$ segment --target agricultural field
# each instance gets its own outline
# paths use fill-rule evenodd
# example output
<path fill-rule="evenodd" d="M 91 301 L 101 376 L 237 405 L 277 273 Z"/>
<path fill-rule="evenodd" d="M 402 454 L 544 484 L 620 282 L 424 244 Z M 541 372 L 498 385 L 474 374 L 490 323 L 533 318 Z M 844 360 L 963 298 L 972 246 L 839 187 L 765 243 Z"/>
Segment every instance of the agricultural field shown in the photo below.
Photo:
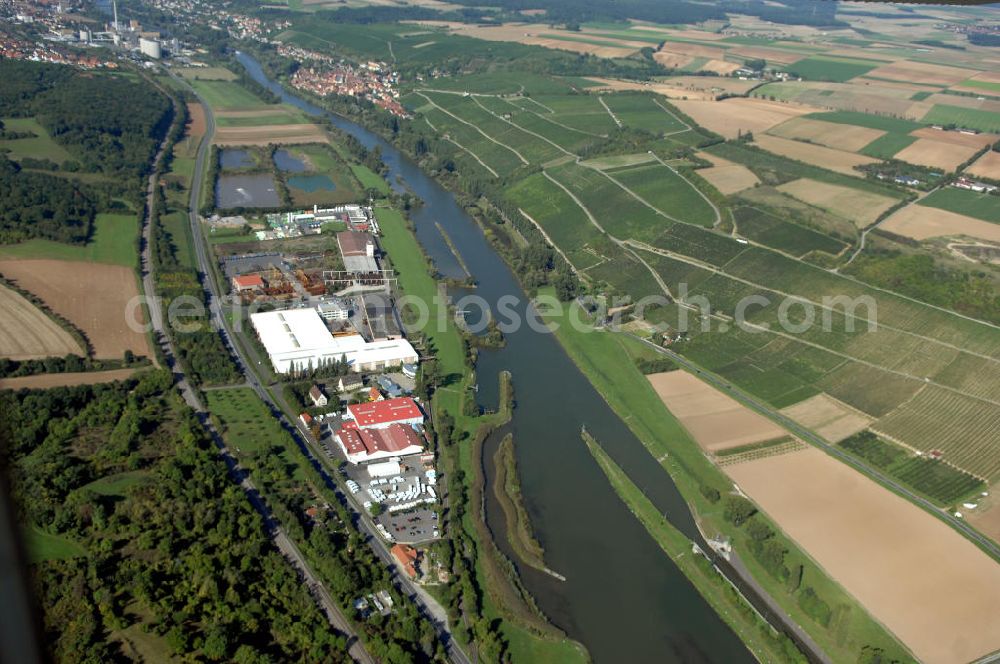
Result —
<path fill-rule="evenodd" d="M 699 169 L 698 174 L 712 185 L 721 193 L 726 196 L 734 194 L 759 184 L 760 181 L 752 171 L 744 166 L 705 152 L 699 152 L 698 156 L 712 163 L 711 167 Z"/>
<path fill-rule="evenodd" d="M 882 214 L 897 203 L 897 199 L 806 178 L 801 178 L 778 186 L 777 189 L 783 193 L 806 203 L 828 211 L 853 222 L 860 228 L 870 225 Z"/>
<path fill-rule="evenodd" d="M 835 256 L 845 249 L 847 245 L 841 241 L 802 225 L 751 206 L 739 206 L 732 211 L 738 233 L 744 237 L 772 248 L 801 257 L 813 251 L 820 251 Z"/>
<path fill-rule="evenodd" d="M 47 389 L 55 387 L 67 387 L 114 382 L 127 379 L 136 373 L 136 369 L 117 369 L 104 371 L 72 372 L 44 374 L 11 378 L 0 378 L 0 390 L 41 389 Z M 74 352 L 81 354 L 79 350 Z"/>
<path fill-rule="evenodd" d="M 811 430 L 829 442 L 837 442 L 850 437 L 867 428 L 873 420 L 868 416 L 853 409 L 826 394 L 819 394 L 797 404 L 782 409 L 781 413 L 801 425 Z"/>
<path fill-rule="evenodd" d="M 48 259 L 70 261 L 81 261 L 124 266 L 134 266 L 137 260 L 139 225 L 135 214 L 99 213 L 95 219 L 93 237 L 84 245 L 74 245 L 42 239 L 31 239 L 17 244 L 7 245 L 0 245 L 0 261 L 28 259 Z"/>
<path fill-rule="evenodd" d="M 920 138 L 913 143 L 896 153 L 893 158 L 910 163 L 951 172 L 957 170 L 959 166 L 972 158 L 980 150 L 977 148 L 958 144 L 949 141 L 935 140 L 927 138 Z"/>
<path fill-rule="evenodd" d="M 83 332 L 93 348 L 95 359 L 120 359 L 127 349 L 140 356 L 153 357 L 144 329 L 144 313 L 141 306 L 137 307 L 139 291 L 137 278 L 132 267 L 69 260 L 28 259 L 24 260 L 0 260 L 0 273 L 41 299 L 56 313 L 66 319 Z"/>
<path fill-rule="evenodd" d="M 964 171 L 971 175 L 996 180 L 1000 180 L 1000 152 L 993 150 L 989 150 Z"/>
<path fill-rule="evenodd" d="M 932 108 L 921 118 L 923 122 L 930 124 L 953 125 L 974 129 L 985 132 L 1000 133 L 1000 116 L 996 112 L 945 104 L 934 104 Z"/>
<path fill-rule="evenodd" d="M 218 128 L 239 127 L 256 127 L 276 125 L 303 124 L 311 124 L 310 120 L 302 113 L 291 107 L 281 107 L 264 109 L 257 111 L 220 111 L 215 114 L 216 122 Z"/>
<path fill-rule="evenodd" d="M 617 169 L 609 172 L 609 175 L 654 207 L 672 217 L 684 222 L 711 228 L 717 221 L 716 212 L 698 190 L 675 171 L 659 163 Z"/>
<path fill-rule="evenodd" d="M 878 162 L 874 158 L 792 140 L 763 134 L 754 134 L 754 143 L 769 152 L 791 159 L 846 175 L 860 177 L 864 176 L 854 167 Z"/>
<path fill-rule="evenodd" d="M 868 76 L 874 79 L 882 79 L 927 85 L 950 86 L 965 80 L 970 72 L 966 69 L 915 61 L 900 61 L 882 65 L 869 71 Z"/>
<path fill-rule="evenodd" d="M 292 124 L 269 124 L 254 126 L 217 126 L 213 139 L 213 144 L 221 146 L 246 146 L 276 144 L 288 145 L 302 143 L 329 143 L 329 136 L 321 126 L 311 123 L 294 123 Z"/>
<path fill-rule="evenodd" d="M 920 241 L 936 237 L 965 236 L 990 241 L 1000 242 L 1000 225 L 945 210 L 922 205 L 911 204 L 897 211 L 881 224 L 880 228 L 898 235 Z"/>
<path fill-rule="evenodd" d="M 919 205 L 929 207 L 937 208 L 958 214 L 993 223 L 1000 223 L 1000 197 L 984 193 L 979 193 L 952 187 L 947 187 L 938 190 L 920 200 Z"/>
<path fill-rule="evenodd" d="M 809 80 L 844 82 L 872 71 L 882 63 L 878 61 L 816 55 L 796 62 L 788 67 L 788 71 L 794 75 Z"/>
<path fill-rule="evenodd" d="M 992 618 L 1000 609 L 1000 566 L 946 524 L 817 449 L 811 448 L 722 467 L 751 499 L 876 618 L 912 650 L 918 660 L 938 662 L 971 661 L 1000 647 L 1000 627 Z"/>
<path fill-rule="evenodd" d="M 911 400 L 888 414 L 873 425 L 871 429 L 891 440 L 900 440 L 915 448 L 925 452 L 940 451 L 945 461 L 991 481 L 1000 480 L 1000 457 L 991 446 L 982 444 L 978 431 L 997 431 L 1000 426 L 1000 407 L 982 399 L 953 392 L 934 386 L 929 386 L 922 390 Z"/>
<path fill-rule="evenodd" d="M 739 134 L 750 132 L 756 134 L 767 130 L 792 118 L 818 110 L 810 107 L 785 104 L 758 99 L 740 97 L 727 99 L 719 102 L 694 100 L 673 100 L 674 105 L 697 122 L 701 126 L 728 139 L 736 138 Z"/>
<path fill-rule="evenodd" d="M 883 136 L 883 131 L 866 127 L 827 122 L 809 117 L 798 117 L 776 126 L 768 130 L 769 134 L 783 138 L 793 139 L 851 152 L 857 152 L 870 143 Z"/>
<path fill-rule="evenodd" d="M 704 451 L 714 453 L 784 438 L 788 435 L 781 427 L 686 371 L 677 370 L 646 376 L 651 385 L 664 404 Z"/>
<path fill-rule="evenodd" d="M 611 112 L 627 127 L 647 131 L 655 135 L 668 135 L 672 133 L 688 130 L 688 126 L 651 95 L 622 94 L 607 95 L 603 98 Z"/>
<path fill-rule="evenodd" d="M 0 357 L 16 360 L 38 359 L 48 357 L 62 357 L 69 354 L 84 355 L 84 351 L 73 337 L 55 321 L 28 300 L 15 291 L 0 284 Z"/>

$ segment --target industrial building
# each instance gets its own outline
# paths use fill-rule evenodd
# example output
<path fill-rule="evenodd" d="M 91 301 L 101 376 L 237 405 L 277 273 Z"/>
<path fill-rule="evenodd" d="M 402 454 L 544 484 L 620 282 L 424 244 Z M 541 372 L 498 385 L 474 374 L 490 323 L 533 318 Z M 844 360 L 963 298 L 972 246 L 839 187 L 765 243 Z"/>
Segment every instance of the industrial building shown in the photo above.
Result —
<path fill-rule="evenodd" d="M 378 262 L 375 257 L 375 244 L 374 237 L 368 232 L 343 231 L 336 234 L 337 241 L 346 271 L 350 273 L 373 273 L 379 270 Z"/>
<path fill-rule="evenodd" d="M 397 424 L 413 426 L 423 424 L 424 416 L 415 400 L 408 396 L 380 401 L 348 405 L 346 415 L 348 421 L 344 423 L 344 428 L 371 429 L 382 429 Z"/>
<path fill-rule="evenodd" d="M 343 451 L 348 461 L 354 465 L 423 453 L 423 439 L 412 427 L 399 424 L 393 424 L 383 429 L 342 429 L 335 435 L 335 439 Z"/>
<path fill-rule="evenodd" d="M 418 362 L 418 354 L 408 341 L 401 338 L 368 342 L 360 334 L 333 335 L 315 308 L 303 308 L 250 314 L 251 323 L 268 354 L 276 373 L 287 373 L 319 368 L 344 360 L 351 371 L 360 373 L 379 371 L 406 363 Z"/>

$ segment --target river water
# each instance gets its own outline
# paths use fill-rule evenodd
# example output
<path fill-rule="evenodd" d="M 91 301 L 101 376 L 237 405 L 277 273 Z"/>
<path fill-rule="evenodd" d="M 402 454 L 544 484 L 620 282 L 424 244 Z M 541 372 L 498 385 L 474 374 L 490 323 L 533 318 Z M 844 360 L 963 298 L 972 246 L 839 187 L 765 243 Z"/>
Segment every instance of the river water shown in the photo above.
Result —
<path fill-rule="evenodd" d="M 619 499 L 579 436 L 583 424 L 676 527 L 689 537 L 700 540 L 690 512 L 670 478 L 572 362 L 552 334 L 540 333 L 523 324 L 519 330 L 506 334 L 506 348 L 481 352 L 477 368 L 482 403 L 496 408 L 498 373 L 506 369 L 512 373 L 517 405 L 509 429 L 514 435 L 524 497 L 549 567 L 567 577 L 563 582 L 524 566 L 519 567 L 525 584 L 547 616 L 568 634 L 585 645 L 595 662 L 754 662 L 743 644 L 710 608 Z M 435 224 L 444 228 L 478 283 L 475 293 L 491 304 L 503 296 L 518 296 L 517 314 L 524 318 L 528 312 L 525 295 L 508 267 L 490 245 L 475 221 L 457 204 L 453 196 L 385 140 L 366 129 L 292 95 L 268 79 L 257 62 L 242 52 L 238 58 L 254 78 L 280 95 L 283 101 L 314 115 L 323 115 L 369 148 L 379 145 L 393 187 L 398 191 L 409 190 L 424 202 L 412 215 L 418 239 L 444 275 L 460 278 L 466 276 Z"/>

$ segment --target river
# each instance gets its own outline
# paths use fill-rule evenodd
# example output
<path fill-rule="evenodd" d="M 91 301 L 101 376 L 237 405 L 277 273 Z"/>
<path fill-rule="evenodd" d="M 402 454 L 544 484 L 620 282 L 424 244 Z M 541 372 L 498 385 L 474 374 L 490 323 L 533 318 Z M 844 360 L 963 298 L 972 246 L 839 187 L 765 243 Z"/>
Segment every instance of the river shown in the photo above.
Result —
<path fill-rule="evenodd" d="M 563 582 L 524 566 L 518 566 L 525 584 L 549 619 L 586 647 L 595 662 L 755 662 L 741 641 L 715 613 L 621 502 L 579 436 L 583 424 L 679 530 L 700 541 L 693 518 L 672 480 L 572 362 L 553 335 L 537 332 L 524 325 L 507 335 L 505 348 L 481 352 L 477 370 L 482 404 L 496 408 L 498 375 L 504 368 L 512 373 L 517 405 L 509 429 L 514 435 L 524 497 L 538 538 L 545 549 L 547 566 L 567 577 Z M 418 239 L 443 275 L 463 278 L 465 274 L 435 224 L 440 223 L 478 282 L 477 295 L 494 304 L 503 296 L 517 295 L 519 303 L 514 309 L 524 319 L 528 301 L 511 271 L 487 240 L 476 222 L 455 202 L 455 197 L 385 140 L 361 126 L 296 97 L 269 79 L 251 56 L 241 53 L 238 57 L 252 77 L 281 96 L 282 100 L 314 115 L 324 115 L 368 148 L 379 146 L 394 190 L 414 193 L 424 202 L 412 215 Z"/>

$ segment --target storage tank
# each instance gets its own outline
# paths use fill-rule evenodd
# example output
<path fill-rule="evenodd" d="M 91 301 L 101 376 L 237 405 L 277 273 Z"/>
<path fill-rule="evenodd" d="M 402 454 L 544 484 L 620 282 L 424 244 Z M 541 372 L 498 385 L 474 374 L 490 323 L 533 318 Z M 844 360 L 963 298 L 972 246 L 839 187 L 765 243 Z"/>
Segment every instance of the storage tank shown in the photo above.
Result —
<path fill-rule="evenodd" d="M 145 55 L 154 59 L 160 59 L 162 54 L 161 49 L 161 44 L 157 41 L 152 39 L 140 38 L 139 42 L 140 52 Z"/>

